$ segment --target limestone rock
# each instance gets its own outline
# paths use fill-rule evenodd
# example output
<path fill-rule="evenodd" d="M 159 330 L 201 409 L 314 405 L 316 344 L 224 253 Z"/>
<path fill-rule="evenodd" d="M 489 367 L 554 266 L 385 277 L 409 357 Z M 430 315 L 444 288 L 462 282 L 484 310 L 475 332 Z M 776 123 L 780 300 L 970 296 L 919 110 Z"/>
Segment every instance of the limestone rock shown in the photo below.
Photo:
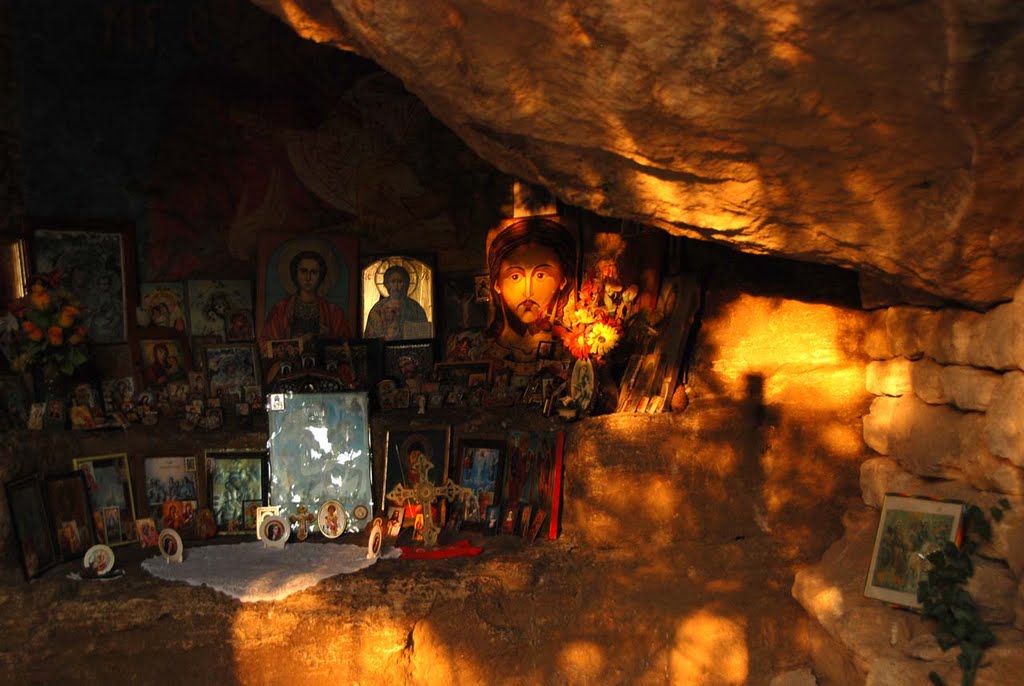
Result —
<path fill-rule="evenodd" d="M 910 372 L 914 394 L 926 403 L 933 404 L 946 404 L 949 400 L 944 391 L 942 378 L 943 366 L 928 358 L 924 358 L 912 364 Z"/>
<path fill-rule="evenodd" d="M 796 9 L 768 0 L 675 4 L 657 0 L 574 0 L 540 6 L 510 0 L 371 3 L 318 0 L 252 0 L 308 38 L 360 53 L 394 74 L 479 155 L 503 171 L 548 187 L 566 202 L 606 215 L 657 225 L 673 233 L 730 244 L 747 251 L 857 267 L 884 280 L 981 307 L 1009 300 L 1024 271 L 1024 233 L 1016 229 L 1024 207 L 1019 185 L 1024 162 L 1018 154 L 1024 123 L 1018 115 L 1024 95 L 1024 47 L 1016 2 L 961 0 L 922 6 L 809 0 Z"/>
<path fill-rule="evenodd" d="M 950 365 L 942 368 L 940 373 L 942 396 L 944 401 L 966 411 L 984 411 L 988 409 L 995 389 L 1002 379 L 1002 375 L 982 369 L 958 365 Z"/>
<path fill-rule="evenodd" d="M 968 365 L 971 359 L 970 348 L 974 340 L 974 333 L 983 317 L 982 313 L 956 308 L 945 308 L 937 312 L 934 325 L 930 337 L 925 343 L 925 348 L 929 357 L 943 364 Z"/>
<path fill-rule="evenodd" d="M 983 619 L 990 624 L 1013 624 L 1015 617 L 1015 603 L 1018 590 L 1018 580 L 1003 562 L 995 562 L 977 557 L 974 561 L 974 573 L 965 588 L 974 600 Z"/>
<path fill-rule="evenodd" d="M 985 313 L 972 329 L 971 335 L 972 339 L 969 352 L 970 361 L 973 366 L 985 367 L 997 370 L 1024 369 L 1024 301 L 1015 301 L 996 307 Z"/>
<path fill-rule="evenodd" d="M 986 414 L 985 434 L 988 448 L 995 454 L 1007 458 L 1019 466 L 1024 466 L 1024 372 L 1011 372 L 1004 375 L 993 391 L 990 405 Z"/>
<path fill-rule="evenodd" d="M 914 386 L 911 376 L 911 370 L 914 363 L 905 358 L 898 358 L 887 361 L 873 361 L 868 364 L 866 370 L 866 387 L 868 392 L 878 395 L 900 396 L 914 391 Z"/>
<path fill-rule="evenodd" d="M 873 401 L 870 414 L 864 418 L 864 438 L 870 447 L 897 460 L 904 468 L 920 476 L 950 479 L 959 478 L 981 490 L 992 490 L 1005 493 L 1024 493 L 1024 474 L 1013 464 L 992 454 L 987 447 L 984 433 L 985 415 L 978 413 L 964 413 L 948 406 L 928 405 L 913 396 L 894 398 L 880 396 Z"/>
<path fill-rule="evenodd" d="M 769 683 L 769 686 L 817 686 L 818 681 L 810 670 L 806 668 L 791 671 L 773 677 Z"/>

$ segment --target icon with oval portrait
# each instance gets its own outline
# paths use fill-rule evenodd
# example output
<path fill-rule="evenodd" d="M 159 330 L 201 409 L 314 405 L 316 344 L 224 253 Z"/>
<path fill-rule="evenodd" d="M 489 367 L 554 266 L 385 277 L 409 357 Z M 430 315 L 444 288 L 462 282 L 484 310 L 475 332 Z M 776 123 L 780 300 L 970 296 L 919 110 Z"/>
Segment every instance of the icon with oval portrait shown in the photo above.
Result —
<path fill-rule="evenodd" d="M 290 534 L 290 526 L 286 519 L 280 515 L 270 515 L 263 520 L 260 526 L 260 537 L 263 541 L 265 547 L 280 549 L 284 548 Z"/>
<path fill-rule="evenodd" d="M 113 550 L 108 545 L 98 544 L 89 548 L 83 559 L 83 567 L 91 574 L 97 576 L 103 576 L 109 573 L 114 567 L 115 557 Z"/>
<path fill-rule="evenodd" d="M 181 562 L 183 558 L 183 544 L 180 536 L 174 529 L 165 528 L 159 533 L 158 546 L 160 551 L 165 560 L 169 563 L 174 562 Z"/>
<path fill-rule="evenodd" d="M 336 500 L 328 500 L 322 504 L 319 510 L 317 520 L 318 528 L 325 537 L 331 539 L 337 538 L 344 532 L 347 525 L 347 515 L 340 502 Z"/>

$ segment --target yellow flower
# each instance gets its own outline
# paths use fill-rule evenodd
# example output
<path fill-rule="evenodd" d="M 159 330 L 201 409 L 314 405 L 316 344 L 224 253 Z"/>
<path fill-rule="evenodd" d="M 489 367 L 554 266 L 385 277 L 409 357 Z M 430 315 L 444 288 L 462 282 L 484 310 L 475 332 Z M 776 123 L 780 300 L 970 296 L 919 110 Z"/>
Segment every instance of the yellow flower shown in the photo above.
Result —
<path fill-rule="evenodd" d="M 614 327 L 601 322 L 597 322 L 587 331 L 586 338 L 586 343 L 590 350 L 591 354 L 599 357 L 604 355 L 614 348 L 618 341 L 619 337 L 618 331 Z"/>

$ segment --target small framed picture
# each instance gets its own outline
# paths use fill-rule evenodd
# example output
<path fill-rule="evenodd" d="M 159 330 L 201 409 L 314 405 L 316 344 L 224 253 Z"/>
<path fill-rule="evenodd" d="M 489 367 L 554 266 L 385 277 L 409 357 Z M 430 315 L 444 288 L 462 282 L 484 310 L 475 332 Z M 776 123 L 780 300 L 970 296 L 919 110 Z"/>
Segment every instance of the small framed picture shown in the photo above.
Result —
<path fill-rule="evenodd" d="M 228 313 L 243 310 L 252 311 L 253 304 L 252 295 L 252 282 L 247 280 L 188 280 L 187 286 L 190 330 L 193 336 L 215 335 L 223 340 L 229 324 Z"/>
<path fill-rule="evenodd" d="M 154 547 L 158 545 L 158 536 L 159 532 L 154 518 L 144 518 L 136 520 L 136 526 L 139 543 L 142 548 Z"/>
<path fill-rule="evenodd" d="M 143 377 L 146 386 L 152 388 L 161 387 L 172 381 L 187 380 L 189 371 L 191 367 L 191 356 L 188 350 L 187 342 L 182 338 L 142 338 L 139 342 L 142 363 Z"/>
<path fill-rule="evenodd" d="M 207 480 L 207 498 L 220 534 L 237 534 L 254 532 L 254 528 L 247 528 L 247 523 L 256 526 L 256 508 L 266 505 L 269 488 L 269 463 L 267 450 L 206 450 Z M 246 521 L 246 502 L 253 508 L 253 517 Z"/>
<path fill-rule="evenodd" d="M 60 552 L 52 536 L 52 530 L 44 498 L 42 480 L 36 475 L 30 475 L 6 484 L 6 493 L 12 516 L 13 527 L 25 574 L 28 579 L 37 577 L 60 561 Z"/>
<path fill-rule="evenodd" d="M 228 342 L 251 341 L 255 336 L 252 310 L 245 309 L 238 309 L 227 312 L 225 339 Z"/>
<path fill-rule="evenodd" d="M 175 517 L 183 516 L 181 503 L 190 502 L 194 512 L 198 502 L 198 489 L 194 456 L 144 457 L 142 473 L 143 479 L 140 500 L 144 499 L 146 507 L 140 509 L 142 513 L 157 520 L 159 527 L 181 528 L 181 520 L 175 519 L 172 523 L 166 520 L 165 503 L 171 502 L 180 503 L 172 510 Z M 193 468 L 189 470 L 189 459 Z"/>
<path fill-rule="evenodd" d="M 268 517 L 282 514 L 281 513 L 281 507 L 276 505 L 274 506 L 262 506 L 257 508 L 256 515 L 256 530 L 257 540 L 261 540 L 262 536 L 262 525 L 264 520 Z"/>
<path fill-rule="evenodd" d="M 178 532 L 173 529 L 165 528 L 159 533 L 158 540 L 158 546 L 162 555 L 168 563 L 175 562 L 181 562 L 183 558 L 183 542 Z"/>
<path fill-rule="evenodd" d="M 278 514 L 265 517 L 260 525 L 259 536 L 260 540 L 263 540 L 265 547 L 280 549 L 284 548 L 290 535 L 290 525 L 287 519 L 283 515 Z"/>
<path fill-rule="evenodd" d="M 432 256 L 387 255 L 369 259 L 361 271 L 362 334 L 364 338 L 378 338 L 390 341 L 431 338 L 434 334 L 434 260 Z"/>
<path fill-rule="evenodd" d="M 411 380 L 418 379 L 430 374 L 434 367 L 435 359 L 435 344 L 432 340 L 408 341 L 397 343 L 385 343 L 383 350 L 383 368 L 382 373 L 384 377 L 407 383 Z"/>
<path fill-rule="evenodd" d="M 929 564 L 925 557 L 948 541 L 959 544 L 961 535 L 961 523 L 964 507 L 963 503 L 887 494 L 884 498 L 865 588 L 865 596 L 894 604 L 914 608 L 921 608 L 917 598 L 918 584 L 926 575 Z"/>
<path fill-rule="evenodd" d="M 490 290 L 489 274 L 480 274 L 474 276 L 474 301 L 478 303 L 486 303 L 491 301 Z"/>
<path fill-rule="evenodd" d="M 98 456 L 73 459 L 73 466 L 84 474 L 88 490 L 90 507 L 96 532 L 97 539 L 111 546 L 121 545 L 133 540 L 135 533 L 135 507 L 127 453 L 118 453 Z"/>
<path fill-rule="evenodd" d="M 180 282 L 144 282 L 139 285 L 140 291 L 140 307 L 146 317 L 145 322 L 141 316 L 138 322 L 143 326 L 159 327 L 185 333 L 187 326 L 186 320 L 185 283 Z"/>
<path fill-rule="evenodd" d="M 85 478 L 81 471 L 66 474 L 46 477 L 44 488 L 50 516 L 55 531 L 57 543 L 63 560 L 67 560 L 81 557 L 96 541 Z"/>
<path fill-rule="evenodd" d="M 83 567 L 87 570 L 89 574 L 96 576 L 105 576 L 113 569 L 116 559 L 114 552 L 109 546 L 102 544 L 98 544 L 89 548 L 86 552 L 83 558 Z"/>
<path fill-rule="evenodd" d="M 347 514 L 339 501 L 335 500 L 328 500 L 322 504 L 319 510 L 317 518 L 317 525 L 320 531 L 326 538 L 331 539 L 337 538 L 344 532 L 347 525 Z"/>
<path fill-rule="evenodd" d="M 437 426 L 413 426 L 388 430 L 385 440 L 385 488 L 381 502 L 388 502 L 385 495 L 400 483 L 408 487 L 420 482 L 428 482 L 434 485 L 440 485 L 447 481 L 451 433 L 451 427 L 447 425 Z"/>
<path fill-rule="evenodd" d="M 542 340 L 538 342 L 537 353 L 537 358 L 541 360 L 554 359 L 555 341 L 551 340 Z"/>
<path fill-rule="evenodd" d="M 387 511 L 387 520 L 385 524 L 385 530 L 384 534 L 386 539 L 391 542 L 397 540 L 403 525 L 405 508 L 400 506 L 390 506 Z"/>
<path fill-rule="evenodd" d="M 506 445 L 505 440 L 468 437 L 460 437 L 457 443 L 453 473 L 455 478 L 462 487 L 471 489 L 475 497 L 467 505 L 464 523 L 482 528 L 485 523 L 487 509 L 494 505 L 500 505 L 501 479 L 503 474 Z"/>
<path fill-rule="evenodd" d="M 260 386 L 260 365 L 255 344 L 235 343 L 222 345 L 210 345 L 205 348 L 206 366 L 210 396 L 226 398 L 233 395 L 239 399 L 243 397 L 244 386 Z"/>

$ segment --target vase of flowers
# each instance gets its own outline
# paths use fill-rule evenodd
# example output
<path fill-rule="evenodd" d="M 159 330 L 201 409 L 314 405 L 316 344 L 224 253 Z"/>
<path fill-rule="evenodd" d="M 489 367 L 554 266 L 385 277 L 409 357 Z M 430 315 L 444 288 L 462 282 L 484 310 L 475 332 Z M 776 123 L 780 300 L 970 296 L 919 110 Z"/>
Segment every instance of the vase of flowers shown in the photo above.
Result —
<path fill-rule="evenodd" d="M 620 343 L 637 312 L 636 301 L 639 290 L 635 284 L 623 289 L 617 278 L 617 274 L 598 268 L 593 276 L 584 279 L 575 302 L 571 302 L 565 306 L 558 330 L 563 343 L 576 360 L 570 375 L 569 397 L 580 414 L 586 413 L 593 405 L 598 391 L 595 370 L 603 364 L 609 355 Z"/>
<path fill-rule="evenodd" d="M 57 407 L 51 403 L 65 402 L 64 391 L 67 381 L 88 358 L 86 343 L 86 330 L 77 298 L 61 286 L 60 272 L 33 275 L 30 281 L 27 295 L 13 304 L 11 312 L 17 320 L 18 330 L 17 342 L 18 353 L 13 362 L 15 370 L 32 372 L 38 400 L 47 402 L 47 416 L 56 420 Z"/>

